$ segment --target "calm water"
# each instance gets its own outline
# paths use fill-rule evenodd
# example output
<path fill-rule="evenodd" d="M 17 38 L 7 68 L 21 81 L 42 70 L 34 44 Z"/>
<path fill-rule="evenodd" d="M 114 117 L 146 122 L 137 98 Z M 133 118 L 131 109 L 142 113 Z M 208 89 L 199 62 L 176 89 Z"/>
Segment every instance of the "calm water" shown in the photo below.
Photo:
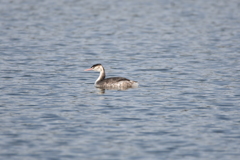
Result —
<path fill-rule="evenodd" d="M 70 159 L 107 160 L 149 160 L 166 159 L 173 160 L 177 159 L 188 160 L 240 160 L 240 2 L 236 0 L 208 0 L 198 1 L 184 0 L 180 1 L 166 0 L 110 0 L 47 0 L 43 1 L 23 0 L 14 1 L 2 0 L 0 7 L 0 126 L 0 159 L 15 160 L 45 159 L 49 160 Z M 93 85 L 98 76 L 97 72 L 82 71 L 96 63 L 102 63 L 105 67 L 108 76 L 122 76 L 139 82 L 140 88 L 125 91 L 107 90 L 102 94 Z"/>

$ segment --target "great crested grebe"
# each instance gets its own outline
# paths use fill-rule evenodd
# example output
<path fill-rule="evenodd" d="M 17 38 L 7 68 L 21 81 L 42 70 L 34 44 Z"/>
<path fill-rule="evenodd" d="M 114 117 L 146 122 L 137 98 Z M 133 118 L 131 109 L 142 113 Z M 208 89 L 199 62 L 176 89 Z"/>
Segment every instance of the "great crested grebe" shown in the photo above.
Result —
<path fill-rule="evenodd" d="M 130 88 L 137 88 L 138 86 L 138 82 L 129 80 L 129 79 L 121 77 L 116 77 L 106 78 L 105 80 L 105 71 L 104 67 L 100 64 L 95 64 L 90 68 L 83 71 L 87 71 L 92 70 L 100 72 L 100 74 L 98 78 L 95 82 L 95 87 L 99 88 L 110 89 L 115 89 L 124 90 Z"/>

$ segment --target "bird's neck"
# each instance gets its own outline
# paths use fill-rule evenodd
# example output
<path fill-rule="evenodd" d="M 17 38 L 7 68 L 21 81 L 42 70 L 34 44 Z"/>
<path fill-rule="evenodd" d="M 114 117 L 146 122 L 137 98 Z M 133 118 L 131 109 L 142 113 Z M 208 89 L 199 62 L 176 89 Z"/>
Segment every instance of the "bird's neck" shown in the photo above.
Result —
<path fill-rule="evenodd" d="M 96 84 L 101 81 L 104 80 L 106 75 L 105 76 L 105 71 L 103 67 L 102 66 L 102 70 L 101 70 L 98 78 L 95 83 Z"/>

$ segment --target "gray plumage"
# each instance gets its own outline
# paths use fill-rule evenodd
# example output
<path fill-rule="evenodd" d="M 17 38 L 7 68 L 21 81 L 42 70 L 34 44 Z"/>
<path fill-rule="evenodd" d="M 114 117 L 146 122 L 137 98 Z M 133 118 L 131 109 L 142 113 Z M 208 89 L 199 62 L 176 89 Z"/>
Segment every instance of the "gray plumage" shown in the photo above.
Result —
<path fill-rule="evenodd" d="M 95 85 L 97 88 L 110 89 L 125 90 L 129 88 L 134 88 L 138 87 L 138 83 L 136 81 L 132 81 L 126 78 L 122 77 L 116 77 L 106 78 L 105 80 L 105 70 L 101 64 L 96 64 L 91 67 L 92 68 L 85 70 L 92 70 L 100 72 L 100 74 L 98 78 L 95 83 Z"/>

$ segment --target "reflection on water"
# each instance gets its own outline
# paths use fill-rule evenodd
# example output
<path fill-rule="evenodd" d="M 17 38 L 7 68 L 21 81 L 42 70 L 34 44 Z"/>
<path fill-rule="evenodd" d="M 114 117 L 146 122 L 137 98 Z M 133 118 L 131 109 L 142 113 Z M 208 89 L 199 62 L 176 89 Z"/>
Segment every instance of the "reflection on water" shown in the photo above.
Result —
<path fill-rule="evenodd" d="M 200 160 L 240 160 L 239 148 L 240 118 L 239 106 L 240 102 L 240 60 L 239 45 L 240 39 L 239 0 L 178 1 L 170 0 L 152 0 L 148 1 L 140 0 L 80 0 L 60 0 L 38 1 L 25 0 L 23 1 L 1 1 L 0 10 L 0 116 L 1 125 L 0 144 L 0 159 L 79 159 L 102 160 L 110 159 L 137 160 L 179 159 Z M 93 82 L 100 73 L 93 73 L 83 72 L 84 67 L 101 62 L 106 68 L 109 77 L 114 77 L 120 75 L 139 82 L 140 87 L 135 89 L 127 88 L 94 88 Z"/>

